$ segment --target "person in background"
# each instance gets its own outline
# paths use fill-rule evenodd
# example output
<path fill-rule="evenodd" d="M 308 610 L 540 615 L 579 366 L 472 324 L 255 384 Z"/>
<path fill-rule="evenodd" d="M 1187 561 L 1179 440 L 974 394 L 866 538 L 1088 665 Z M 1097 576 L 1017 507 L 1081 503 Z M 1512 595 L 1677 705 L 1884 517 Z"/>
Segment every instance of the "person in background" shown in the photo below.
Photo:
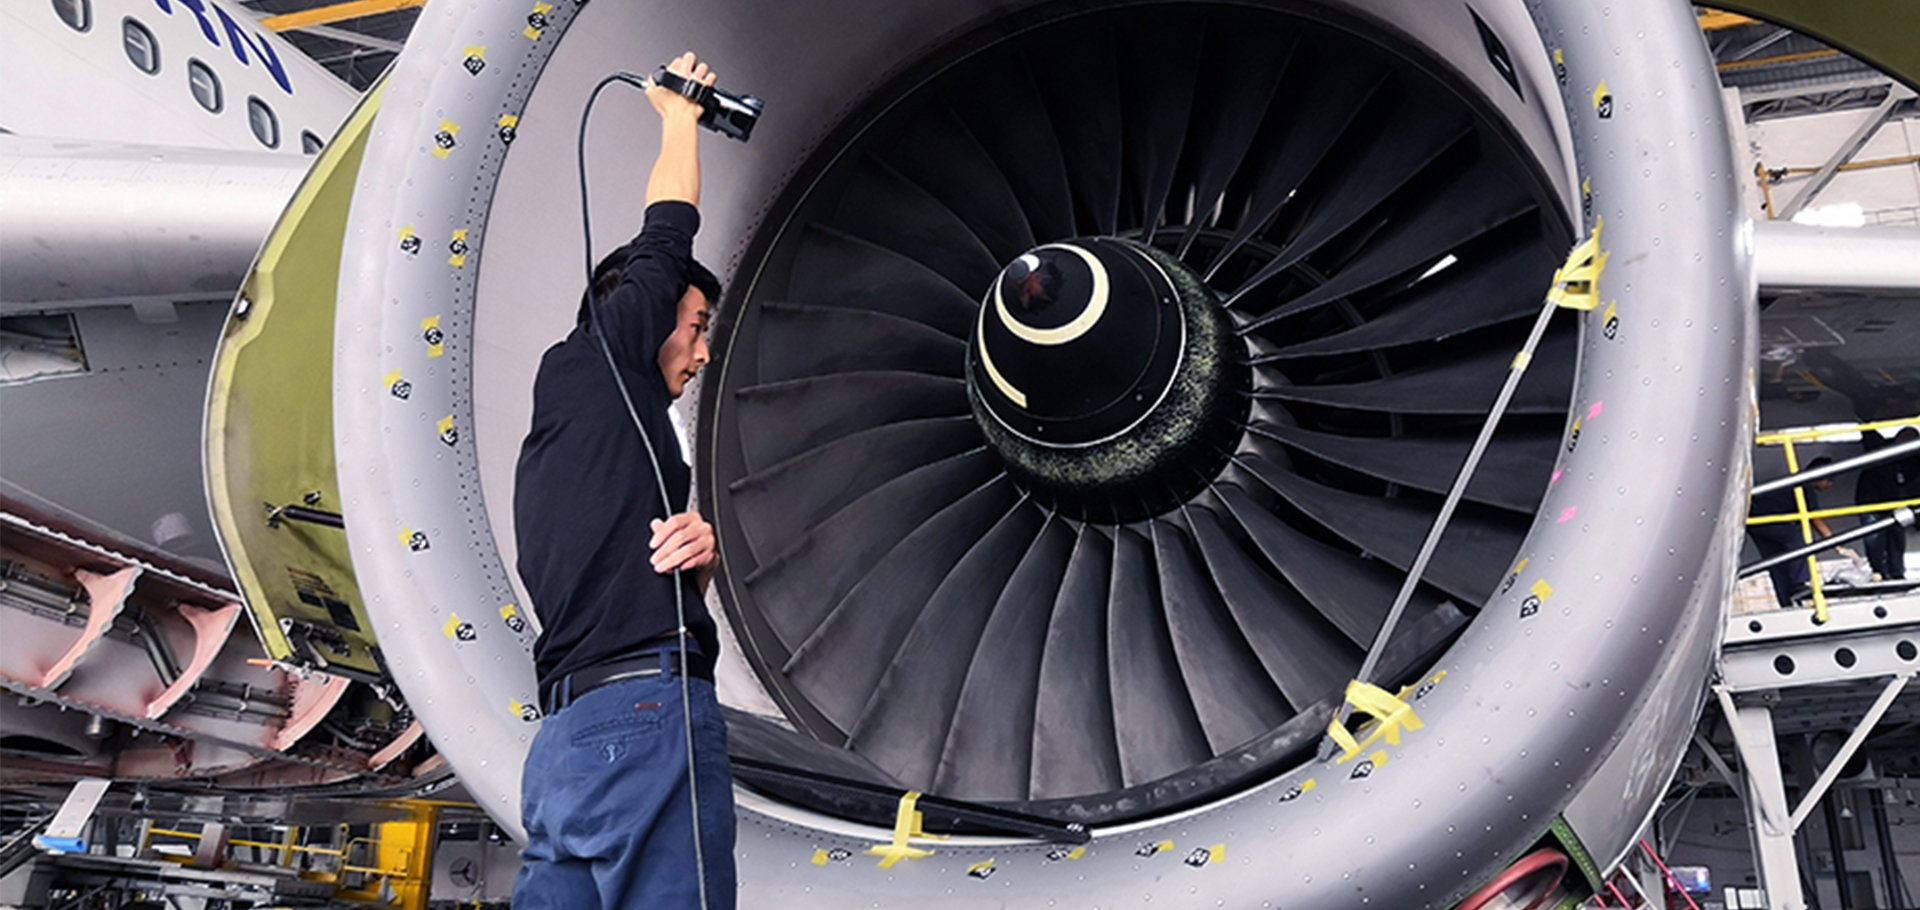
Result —
<path fill-rule="evenodd" d="M 1748 535 L 1763 559 L 1803 547 L 1806 542 L 1797 521 L 1748 526 Z M 1791 607 L 1801 590 L 1809 585 L 1810 574 L 1806 558 L 1791 560 L 1769 568 L 1778 604 L 1783 608 Z M 1793 489 L 1789 487 L 1752 497 L 1750 517 L 1792 514 L 1798 511 Z M 1818 493 L 1831 487 L 1831 480 L 1821 479 L 1802 486 L 1808 512 L 1817 512 L 1820 508 Z M 1823 519 L 1815 518 L 1810 521 L 1815 540 L 1831 536 L 1832 532 Z M 1833 459 L 1823 456 L 1810 463 L 1805 470 L 1810 471 L 1832 463 Z"/>
<path fill-rule="evenodd" d="M 1869 466 L 1860 470 L 1856 486 L 1856 504 L 1865 505 L 1898 501 L 1920 495 L 1920 457 L 1909 456 Z M 1863 544 L 1867 558 L 1875 573 L 1883 580 L 1905 579 L 1906 528 L 1896 526 L 1885 529 L 1864 539 Z M 1875 430 L 1862 431 L 1863 453 L 1872 453 L 1890 445 L 1910 442 L 1920 437 L 1920 431 L 1906 426 L 1889 441 Z M 1863 524 L 1887 518 L 1892 512 L 1878 512 L 1861 515 Z"/>

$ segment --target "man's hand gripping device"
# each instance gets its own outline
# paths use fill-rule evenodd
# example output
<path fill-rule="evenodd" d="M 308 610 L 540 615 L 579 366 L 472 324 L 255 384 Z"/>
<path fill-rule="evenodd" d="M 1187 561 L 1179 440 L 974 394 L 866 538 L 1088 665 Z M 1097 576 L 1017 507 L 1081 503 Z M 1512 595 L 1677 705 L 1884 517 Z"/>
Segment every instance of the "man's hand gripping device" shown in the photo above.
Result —
<path fill-rule="evenodd" d="M 698 123 L 703 127 L 744 142 L 748 140 L 764 108 L 764 100 L 752 95 L 738 95 L 677 75 L 661 65 L 651 74 L 651 82 L 682 95 L 700 106 L 704 111 Z"/>

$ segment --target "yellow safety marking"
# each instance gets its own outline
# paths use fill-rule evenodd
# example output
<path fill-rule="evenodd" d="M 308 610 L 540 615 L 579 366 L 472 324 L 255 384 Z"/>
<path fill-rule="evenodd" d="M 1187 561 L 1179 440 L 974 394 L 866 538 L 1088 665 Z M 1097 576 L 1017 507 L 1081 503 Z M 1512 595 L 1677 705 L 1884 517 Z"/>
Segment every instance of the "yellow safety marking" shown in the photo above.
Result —
<path fill-rule="evenodd" d="M 392 386 L 402 380 L 402 374 L 398 369 L 387 372 L 382 378 L 382 383 L 383 387 L 391 389 Z"/>
<path fill-rule="evenodd" d="M 991 869 L 994 865 L 996 859 L 990 858 L 984 861 L 972 864 L 967 867 L 967 871 L 969 875 L 975 875 Z"/>
<path fill-rule="evenodd" d="M 1531 593 L 1544 601 L 1551 598 L 1554 594 L 1554 590 L 1543 578 L 1536 581 L 1530 589 Z"/>
<path fill-rule="evenodd" d="M 444 355 L 444 343 L 442 335 L 438 330 L 441 316 L 435 315 L 422 320 L 421 327 L 423 338 L 429 340 L 428 357 L 437 357 Z"/>
<path fill-rule="evenodd" d="M 423 5 L 427 0 L 349 0 L 351 1 L 262 18 L 257 22 L 260 26 L 276 32 L 304 29 Z"/>
<path fill-rule="evenodd" d="M 935 850 L 911 847 L 909 841 L 914 837 L 940 839 L 945 838 L 927 835 L 923 829 L 923 815 L 915 808 L 918 799 L 922 794 L 918 791 L 909 791 L 900 798 L 891 842 L 870 847 L 865 852 L 869 855 L 880 856 L 879 868 L 888 869 L 903 859 L 915 859 L 933 855 Z"/>
<path fill-rule="evenodd" d="M 497 121 L 498 130 L 500 137 L 504 143 L 511 143 L 517 136 L 517 128 L 519 117 L 510 114 L 501 116 Z"/>
<path fill-rule="evenodd" d="M 466 261 L 468 230 L 463 228 L 453 232 L 450 244 L 450 250 L 452 254 L 449 259 L 449 265 L 456 267 L 463 267 Z"/>
<path fill-rule="evenodd" d="M 1563 49 L 1556 48 L 1553 52 L 1552 57 L 1553 61 L 1557 64 L 1562 64 L 1565 62 Z"/>
<path fill-rule="evenodd" d="M 485 66 L 484 59 L 486 51 L 485 46 L 471 45 L 463 48 L 463 64 L 471 73 L 478 74 Z"/>
<path fill-rule="evenodd" d="M 553 8 L 550 4 L 543 2 L 534 3 L 531 14 L 527 17 L 528 25 L 523 31 L 524 36 L 531 40 L 538 40 L 542 35 L 547 25 L 547 13 L 551 12 Z"/>
<path fill-rule="evenodd" d="M 1571 427 L 1570 434 L 1570 438 L 1577 438 L 1582 426 L 1583 418 L 1577 416 Z"/>
<path fill-rule="evenodd" d="M 413 529 L 404 525 L 400 531 L 398 536 L 400 541 L 403 545 L 410 545 L 413 535 Z"/>
<path fill-rule="evenodd" d="M 457 614 L 450 614 L 449 618 L 443 626 L 443 634 L 450 639 L 455 637 L 461 622 Z"/>
<path fill-rule="evenodd" d="M 1604 219 L 1596 218 L 1591 235 L 1571 251 L 1565 265 L 1556 271 L 1548 296 L 1548 302 L 1564 307 L 1581 310 L 1592 310 L 1598 303 L 1598 279 L 1606 264 L 1610 254 L 1599 248 Z"/>
<path fill-rule="evenodd" d="M 509 699 L 509 712 L 523 721 L 531 721 L 539 719 L 540 714 L 538 708 L 534 705 L 523 703 L 516 699 Z"/>
<path fill-rule="evenodd" d="M 822 849 L 816 849 L 813 853 L 811 859 L 811 863 L 816 866 L 824 866 L 828 864 L 829 860 L 829 856 L 826 850 Z"/>
<path fill-rule="evenodd" d="M 1226 853 L 1226 844 L 1214 844 L 1209 850 L 1209 863 L 1220 863 L 1224 861 Z"/>
<path fill-rule="evenodd" d="M 1603 325 L 1606 326 L 1608 331 L 1613 331 L 1617 323 L 1617 299 L 1609 302 L 1602 315 Z"/>
<path fill-rule="evenodd" d="M 499 613 L 503 619 L 510 620 L 518 615 L 516 604 L 509 603 L 501 607 Z"/>
<path fill-rule="evenodd" d="M 452 415 L 448 415 L 437 422 L 436 428 L 440 436 L 443 440 L 448 440 L 454 428 L 454 421 Z"/>
<path fill-rule="evenodd" d="M 1586 177 L 1582 183 L 1582 192 L 1583 198 L 1590 199 L 1592 195 L 1592 190 L 1591 177 Z"/>
<path fill-rule="evenodd" d="M 435 146 L 432 152 L 434 156 L 443 160 L 448 158 L 454 145 L 454 141 L 461 129 L 460 125 L 449 120 L 443 119 L 440 124 L 439 132 L 435 135 Z"/>
<path fill-rule="evenodd" d="M 1591 96 L 1591 100 L 1595 109 L 1598 110 L 1608 93 L 1606 82 L 1602 79 L 1594 90 Z"/>
<path fill-rule="evenodd" d="M 1066 858 L 1069 860 L 1078 860 L 1084 857 L 1087 852 L 1087 848 L 1083 846 L 1079 846 L 1069 851 Z"/>
<path fill-rule="evenodd" d="M 1402 698 L 1371 684 L 1355 680 L 1349 683 L 1345 695 L 1346 702 L 1353 707 L 1356 713 L 1363 713 L 1375 718 L 1361 728 L 1368 735 L 1363 739 L 1358 739 L 1336 718 L 1329 726 L 1329 734 L 1344 750 L 1338 762 L 1343 763 L 1359 755 L 1363 749 L 1382 739 L 1392 745 L 1400 745 L 1400 729 L 1419 730 L 1424 726 L 1412 709 Z"/>
<path fill-rule="evenodd" d="M 519 118 L 514 115 L 503 115 L 498 119 L 497 124 L 499 127 L 512 129 L 517 127 Z"/>
<path fill-rule="evenodd" d="M 1368 757 L 1376 769 L 1385 765 L 1389 759 L 1388 753 L 1384 750 L 1378 750 Z"/>
<path fill-rule="evenodd" d="M 398 235 L 402 250 L 411 254 L 417 251 L 419 247 L 414 226 L 410 224 L 399 230 Z"/>
<path fill-rule="evenodd" d="M 1317 780 L 1310 778 L 1302 783 L 1300 786 L 1302 793 L 1310 792 L 1317 788 Z"/>

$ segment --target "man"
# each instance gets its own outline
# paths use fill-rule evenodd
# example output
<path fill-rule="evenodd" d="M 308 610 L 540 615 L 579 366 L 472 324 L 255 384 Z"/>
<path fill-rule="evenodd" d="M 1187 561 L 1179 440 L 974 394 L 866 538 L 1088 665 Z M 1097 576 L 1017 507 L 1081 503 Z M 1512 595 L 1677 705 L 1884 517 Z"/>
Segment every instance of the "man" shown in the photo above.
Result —
<path fill-rule="evenodd" d="M 518 463 L 514 508 L 521 574 L 543 626 L 534 650 L 545 719 L 526 761 L 521 809 L 528 835 L 513 899 L 515 908 L 698 908 L 704 883 L 709 908 L 734 908 L 733 814 L 725 732 L 711 680 L 719 643 L 701 595 L 716 563 L 713 530 L 695 511 L 682 511 L 691 483 L 667 410 L 708 358 L 705 333 L 718 282 L 690 256 L 699 220 L 698 105 L 655 85 L 646 94 L 662 121 L 661 150 L 647 181 L 645 222 L 637 238 L 599 264 L 573 332 L 545 353 L 535 381 L 533 422 Z M 711 85 L 715 76 L 689 52 L 670 64 L 671 72 Z M 700 855 L 708 875 L 702 883 L 696 868 L 696 796 Z M 608 362 L 610 353 L 631 400 L 632 412 Z M 692 744 L 695 782 L 689 783 L 688 737 Z"/>
<path fill-rule="evenodd" d="M 1763 559 L 1799 548 L 1807 544 L 1797 521 L 1747 526 L 1748 535 Z M 1810 573 L 1806 558 L 1787 561 L 1768 569 L 1780 608 L 1791 608 L 1801 589 L 1809 585 Z M 1792 487 L 1752 497 L 1750 513 L 1753 517 L 1798 513 L 1798 508 Z M 1820 510 L 1818 493 L 1832 487 L 1831 479 L 1821 479 L 1802 486 L 1808 512 Z M 1831 536 L 1833 532 L 1822 518 L 1814 518 L 1809 521 L 1816 540 Z M 1811 471 L 1832 463 L 1832 458 L 1821 456 L 1810 463 L 1805 470 Z"/>
<path fill-rule="evenodd" d="M 1898 501 L 1908 497 L 1920 478 L 1915 476 L 1915 466 L 1920 460 L 1910 456 L 1861 468 L 1856 483 L 1856 504 L 1869 505 Z M 1906 529 L 1895 526 L 1869 536 L 1863 542 L 1867 557 L 1874 571 L 1883 580 L 1905 579 Z M 1889 441 L 1877 431 L 1867 430 L 1862 433 L 1863 453 L 1871 453 L 1892 444 L 1904 444 L 1920 437 L 1920 431 L 1907 427 L 1902 429 Z M 1869 523 L 1889 517 L 1891 512 L 1861 515 L 1862 523 Z"/>

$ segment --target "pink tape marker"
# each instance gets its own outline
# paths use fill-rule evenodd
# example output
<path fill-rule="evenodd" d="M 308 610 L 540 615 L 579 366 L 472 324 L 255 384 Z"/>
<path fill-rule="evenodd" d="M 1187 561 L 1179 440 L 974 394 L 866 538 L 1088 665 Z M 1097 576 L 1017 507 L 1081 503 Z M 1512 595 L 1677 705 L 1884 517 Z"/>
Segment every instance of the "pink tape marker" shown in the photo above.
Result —
<path fill-rule="evenodd" d="M 1564 523 L 1572 519 L 1575 515 L 1577 511 L 1577 507 L 1567 507 L 1560 515 L 1558 521 Z"/>

